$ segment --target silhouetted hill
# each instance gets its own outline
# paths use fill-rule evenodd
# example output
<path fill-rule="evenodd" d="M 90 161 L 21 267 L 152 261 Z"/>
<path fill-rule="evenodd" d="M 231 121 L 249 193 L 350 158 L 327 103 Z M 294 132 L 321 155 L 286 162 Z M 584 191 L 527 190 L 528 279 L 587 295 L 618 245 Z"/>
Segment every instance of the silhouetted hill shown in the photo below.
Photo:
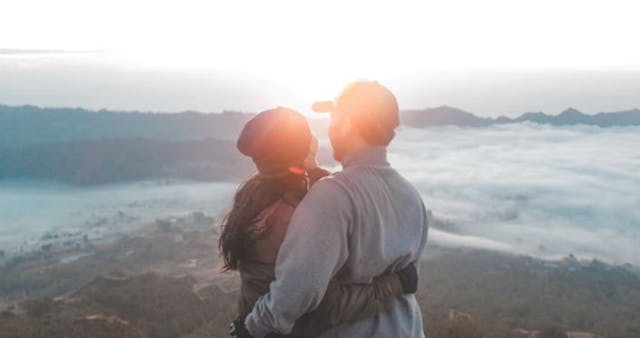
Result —
<path fill-rule="evenodd" d="M 218 114 L 207 114 L 195 112 L 165 113 L 117 112 L 102 110 L 97 112 L 78 108 L 41 108 L 31 105 L 16 107 L 0 105 L 0 147 L 52 142 L 84 140 L 139 138 L 166 140 L 192 140 L 209 138 L 224 139 L 234 139 L 246 121 L 251 118 L 252 114 L 232 112 L 226 112 Z"/>
<path fill-rule="evenodd" d="M 471 126 L 475 127 L 491 125 L 492 120 L 478 117 L 472 114 L 456 108 L 447 106 L 440 106 L 440 107 L 421 110 L 406 110 L 401 112 L 401 122 L 406 125 L 418 127 L 446 125 Z"/>
<path fill-rule="evenodd" d="M 607 113 L 601 113 L 593 115 L 587 115 L 571 107 L 557 115 L 550 115 L 540 112 L 531 112 L 525 113 L 518 117 L 512 118 L 502 116 L 497 118 L 482 118 L 456 108 L 445 106 L 435 108 L 430 108 L 422 110 L 407 110 L 401 112 L 401 119 L 403 124 L 418 128 L 434 126 L 451 125 L 467 127 L 479 127 L 497 124 L 503 124 L 527 122 L 531 122 L 540 124 L 561 125 L 593 125 L 603 127 L 636 125 L 640 125 L 640 109 L 635 109 L 627 111 Z"/>
<path fill-rule="evenodd" d="M 514 119 L 511 119 L 507 117 L 501 117 L 501 123 L 510 123 L 531 122 L 538 123 L 542 124 L 547 123 L 547 119 L 551 117 L 541 112 L 527 112 L 518 117 Z"/>
<path fill-rule="evenodd" d="M 119 112 L 103 110 L 97 112 L 78 108 L 41 108 L 29 105 L 16 107 L 0 105 L 0 148 L 23 145 L 70 141 L 105 139 L 125 139 L 140 138 L 173 141 L 195 140 L 208 138 L 223 139 L 235 139 L 245 122 L 251 118 L 254 114 L 231 112 L 205 114 L 197 112 L 167 113 Z M 480 127 L 496 124 L 527 122 L 556 125 L 584 124 L 605 127 L 611 126 L 640 125 L 640 110 L 636 109 L 627 111 L 586 115 L 573 108 L 568 109 L 558 115 L 548 115 L 541 112 L 535 113 L 526 113 L 516 118 L 501 117 L 495 118 L 483 118 L 453 107 L 443 106 L 421 110 L 405 110 L 401 112 L 401 123 L 413 127 L 423 127 L 449 125 L 469 127 Z"/>
<path fill-rule="evenodd" d="M 602 127 L 636 125 L 640 125 L 640 110 L 636 109 L 627 111 L 608 113 L 601 113 L 593 115 L 587 115 L 573 108 L 569 108 L 557 115 L 549 115 L 542 113 L 526 113 L 517 118 L 510 121 L 502 122 L 503 123 L 523 122 L 526 121 L 543 124 L 560 125 L 575 125 L 579 124 L 590 125 L 594 125 Z"/>
<path fill-rule="evenodd" d="M 250 160 L 236 151 L 234 142 L 229 140 L 218 140 L 210 139 L 183 141 L 171 141 L 139 139 L 90 140 L 29 145 L 0 149 L 0 178 L 33 178 L 60 181 L 80 185 L 88 185 L 156 178 L 179 178 L 212 181 L 240 178 L 250 173 L 252 166 Z"/>
<path fill-rule="evenodd" d="M 98 184 L 161 177 L 185 178 L 210 181 L 244 177 L 251 169 L 251 163 L 236 151 L 234 141 L 244 124 L 254 114 L 229 112 L 214 114 L 207 114 L 195 112 L 167 113 L 117 112 L 102 110 L 97 112 L 78 108 L 41 108 L 33 106 L 12 107 L 0 105 L 0 178 L 27 178 L 48 179 L 77 184 Z M 401 124 L 419 128 L 435 126 L 452 125 L 468 127 L 484 127 L 494 124 L 529 122 L 556 125 L 586 124 L 604 127 L 620 125 L 640 125 L 640 110 L 586 115 L 574 109 L 568 109 L 558 115 L 549 115 L 542 113 L 526 113 L 516 118 L 482 118 L 453 107 L 442 106 L 423 110 L 406 110 L 401 112 Z M 327 120 L 314 120 L 312 124 L 317 133 L 325 133 Z M 320 151 L 321 164 L 330 163 L 330 152 L 322 147 Z"/>

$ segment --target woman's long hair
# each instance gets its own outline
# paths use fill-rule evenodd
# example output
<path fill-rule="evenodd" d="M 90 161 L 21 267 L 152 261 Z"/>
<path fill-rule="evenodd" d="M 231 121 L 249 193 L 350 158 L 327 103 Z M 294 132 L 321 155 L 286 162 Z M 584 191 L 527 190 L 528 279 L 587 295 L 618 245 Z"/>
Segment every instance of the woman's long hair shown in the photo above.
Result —
<path fill-rule="evenodd" d="M 305 176 L 289 173 L 283 177 L 277 178 L 265 177 L 259 174 L 254 174 L 242 183 L 235 194 L 232 209 L 224 218 L 221 225 L 221 234 L 219 240 L 219 249 L 222 255 L 224 264 L 222 268 L 225 271 L 238 269 L 240 262 L 255 240 L 256 235 L 254 226 L 260 213 L 281 198 L 288 192 L 293 192 L 301 196 L 305 194 L 307 189 L 307 182 Z"/>

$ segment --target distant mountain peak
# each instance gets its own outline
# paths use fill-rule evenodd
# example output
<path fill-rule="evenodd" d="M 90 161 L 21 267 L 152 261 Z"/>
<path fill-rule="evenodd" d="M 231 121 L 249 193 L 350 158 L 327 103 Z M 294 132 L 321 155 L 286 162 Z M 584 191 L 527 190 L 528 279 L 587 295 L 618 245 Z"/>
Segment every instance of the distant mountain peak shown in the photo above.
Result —
<path fill-rule="evenodd" d="M 34 105 L 10 106 L 0 104 L 0 126 L 13 126 L 11 130 L 0 133 L 0 147 L 10 145 L 54 142 L 83 139 L 128 138 L 145 138 L 169 140 L 190 140 L 209 137 L 228 139 L 234 139 L 245 124 L 254 114 L 231 111 L 225 111 L 219 114 L 206 114 L 193 111 L 178 113 L 152 113 L 132 111 L 112 111 L 104 109 L 95 111 L 78 108 L 42 108 Z M 508 124 L 524 122 L 553 125 L 593 125 L 602 127 L 619 126 L 640 126 L 640 108 L 614 112 L 604 112 L 593 115 L 583 113 L 572 107 L 566 109 L 557 115 L 549 115 L 542 112 L 528 112 L 514 118 L 502 116 L 496 118 L 480 117 L 459 108 L 447 105 L 442 105 L 437 107 L 414 110 L 401 110 L 400 115 L 402 125 L 420 128 L 424 127 L 449 125 L 465 127 L 483 127 L 496 124 Z M 33 130 L 43 130 L 43 133 L 33 133 Z M 149 123 L 153 123 L 153 127 L 149 127 Z"/>
<path fill-rule="evenodd" d="M 477 127 L 486 126 L 494 124 L 505 124 L 525 122 L 531 122 L 540 124 L 559 125 L 594 125 L 602 127 L 636 125 L 640 125 L 640 109 L 636 108 L 632 110 L 591 115 L 585 114 L 577 109 L 572 107 L 566 109 L 557 115 L 549 115 L 542 112 L 527 112 L 515 118 L 501 116 L 497 118 L 482 118 L 458 108 L 442 105 L 442 106 L 420 110 L 413 110 L 403 111 L 401 116 L 403 124 L 415 127 L 437 126 L 444 125 L 453 125 L 467 127 Z"/>
<path fill-rule="evenodd" d="M 479 126 L 485 126 L 490 123 L 488 119 L 478 117 L 461 109 L 445 105 L 444 105 L 433 108 L 428 108 L 420 110 L 406 110 L 401 112 L 401 120 L 407 125 L 418 127 L 437 125 Z"/>
<path fill-rule="evenodd" d="M 549 116 L 542 112 L 527 112 L 523 114 L 519 117 L 535 116 L 539 116 L 537 117 L 544 116 Z"/>
<path fill-rule="evenodd" d="M 585 114 L 574 108 L 570 107 L 561 112 L 559 116 L 572 117 L 577 117 L 585 115 Z"/>
<path fill-rule="evenodd" d="M 446 111 L 457 112 L 459 113 L 472 114 L 468 112 L 456 107 L 446 105 L 442 105 L 434 108 L 427 108 L 423 110 L 426 111 L 435 110 Z"/>

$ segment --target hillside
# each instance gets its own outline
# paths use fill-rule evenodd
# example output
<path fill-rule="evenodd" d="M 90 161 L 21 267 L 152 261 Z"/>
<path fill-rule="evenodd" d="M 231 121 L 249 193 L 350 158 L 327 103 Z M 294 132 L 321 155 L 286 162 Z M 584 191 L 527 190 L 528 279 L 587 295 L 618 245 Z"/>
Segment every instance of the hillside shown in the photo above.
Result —
<path fill-rule="evenodd" d="M 167 113 L 120 112 L 106 110 L 94 111 L 77 108 L 42 108 L 28 105 L 16 107 L 0 105 L 0 148 L 13 146 L 55 142 L 104 139 L 127 139 L 136 138 L 155 139 L 171 141 L 194 140 L 209 138 L 226 139 L 234 139 L 246 121 L 251 118 L 252 114 L 233 112 L 226 112 L 218 114 L 207 114 L 195 112 Z"/>
<path fill-rule="evenodd" d="M 213 113 L 188 112 L 174 113 L 123 112 L 103 110 L 93 111 L 78 108 L 42 108 L 30 105 L 17 107 L 0 105 L 0 148 L 36 144 L 86 140 L 113 139 L 135 139 L 139 138 L 172 141 L 196 140 L 209 138 L 234 140 L 245 122 L 251 118 L 254 114 L 233 112 Z M 571 107 L 556 116 L 543 113 L 525 113 L 515 118 L 502 117 L 494 118 L 483 118 L 453 107 L 442 106 L 420 110 L 401 110 L 401 124 L 414 127 L 425 127 L 447 125 L 471 127 L 483 127 L 495 124 L 530 122 L 555 125 L 571 125 L 578 124 L 595 125 L 603 127 L 633 125 L 640 125 L 640 110 L 636 109 L 625 111 L 587 115 Z"/>
<path fill-rule="evenodd" d="M 234 142 L 242 127 L 253 115 L 248 113 L 227 112 L 219 114 L 207 114 L 195 112 L 169 113 L 117 112 L 107 110 L 93 111 L 77 108 L 41 108 L 33 106 L 15 107 L 0 105 L 0 179 L 24 178 L 53 180 L 79 185 L 89 185 L 157 178 L 173 178 L 208 181 L 239 179 L 247 175 L 252 168 L 249 160 L 238 154 Z M 401 112 L 401 121 L 404 125 L 419 128 L 449 125 L 478 128 L 498 124 L 529 122 L 556 125 L 584 124 L 605 127 L 613 126 L 640 125 L 640 110 L 586 115 L 574 109 L 568 109 L 558 115 L 549 115 L 542 113 L 526 113 L 516 118 L 482 118 L 453 107 L 444 106 L 421 110 L 406 110 Z M 310 120 L 315 133 L 321 135 L 326 133 L 327 120 Z M 320 163 L 333 165 L 329 148 L 320 147 Z"/>
<path fill-rule="evenodd" d="M 515 118 L 511 118 L 502 116 L 495 118 L 482 118 L 456 108 L 445 106 L 434 108 L 430 108 L 422 110 L 407 110 L 401 112 L 402 123 L 406 125 L 419 128 L 446 125 L 452 125 L 466 127 L 483 127 L 498 124 L 504 124 L 528 122 L 558 126 L 567 125 L 592 125 L 602 127 L 623 126 L 640 125 L 640 109 L 635 109 L 626 111 L 605 113 L 600 113 L 593 115 L 585 114 L 573 108 L 569 108 L 557 115 L 550 115 L 540 112 L 535 113 L 531 112 L 525 113 Z"/>
<path fill-rule="evenodd" d="M 251 161 L 235 150 L 235 142 L 228 140 L 219 140 L 208 138 L 203 140 L 173 141 L 146 139 L 113 139 L 74 141 L 27 145 L 0 149 L 0 179 L 29 178 L 51 180 L 81 185 L 90 185 L 166 177 L 206 181 L 219 181 L 240 178 L 249 174 L 252 169 Z"/>
<path fill-rule="evenodd" d="M 448 125 L 475 127 L 482 127 L 487 126 L 493 123 L 493 120 L 489 118 L 481 118 L 472 114 L 456 108 L 447 106 L 443 106 L 439 107 L 420 110 L 407 110 L 401 112 L 401 122 L 406 125 L 416 127 L 422 127 Z"/>
<path fill-rule="evenodd" d="M 50 245 L 37 252 L 0 262 L 0 332 L 9 336 L 136 337 L 224 337 L 229 322 L 235 314 L 239 279 L 236 273 L 220 273 L 220 259 L 216 253 L 217 229 L 211 227 L 214 219 L 199 212 L 185 218 L 149 222 L 138 231 L 108 243 L 88 241 L 81 236 L 70 245 L 66 245 L 67 237 L 60 235 L 59 245 Z M 515 332 L 533 332 L 584 331 L 608 337 L 635 338 L 640 330 L 640 278 L 626 267 L 607 265 L 598 261 L 582 261 L 572 256 L 559 261 L 546 261 L 524 256 L 513 256 L 489 251 L 447 248 L 430 245 L 422 262 L 417 297 L 422 311 L 425 328 L 431 337 L 442 338 L 566 337 L 561 335 L 516 335 Z"/>

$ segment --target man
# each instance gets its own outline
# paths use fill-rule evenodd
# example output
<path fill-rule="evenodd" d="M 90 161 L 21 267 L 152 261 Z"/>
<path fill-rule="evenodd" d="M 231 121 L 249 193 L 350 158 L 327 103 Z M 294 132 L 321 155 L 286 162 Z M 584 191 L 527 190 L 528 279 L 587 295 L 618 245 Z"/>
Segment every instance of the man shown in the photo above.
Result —
<path fill-rule="evenodd" d="M 272 332 L 286 334 L 291 331 L 296 320 L 306 313 L 315 309 L 323 298 L 328 284 L 332 278 L 345 283 L 370 283 L 374 277 L 388 271 L 399 270 L 413 262 L 418 265 L 426 245 L 429 220 L 420 196 L 410 183 L 391 167 L 386 158 L 386 148 L 394 137 L 399 118 L 396 98 L 388 89 L 376 82 L 361 81 L 350 84 L 334 102 L 314 105 L 314 110 L 323 110 L 331 113 L 330 137 L 335 159 L 342 163 L 343 170 L 316 183 L 295 210 L 277 258 L 276 267 L 276 280 L 270 285 L 270 292 L 260 298 L 244 322 L 246 329 L 253 337 L 261 338 Z M 386 310 L 371 318 L 336 327 L 322 334 L 321 337 L 355 338 L 359 337 L 402 338 L 424 337 L 421 315 L 415 296 L 411 294 L 399 297 L 392 301 Z"/>

